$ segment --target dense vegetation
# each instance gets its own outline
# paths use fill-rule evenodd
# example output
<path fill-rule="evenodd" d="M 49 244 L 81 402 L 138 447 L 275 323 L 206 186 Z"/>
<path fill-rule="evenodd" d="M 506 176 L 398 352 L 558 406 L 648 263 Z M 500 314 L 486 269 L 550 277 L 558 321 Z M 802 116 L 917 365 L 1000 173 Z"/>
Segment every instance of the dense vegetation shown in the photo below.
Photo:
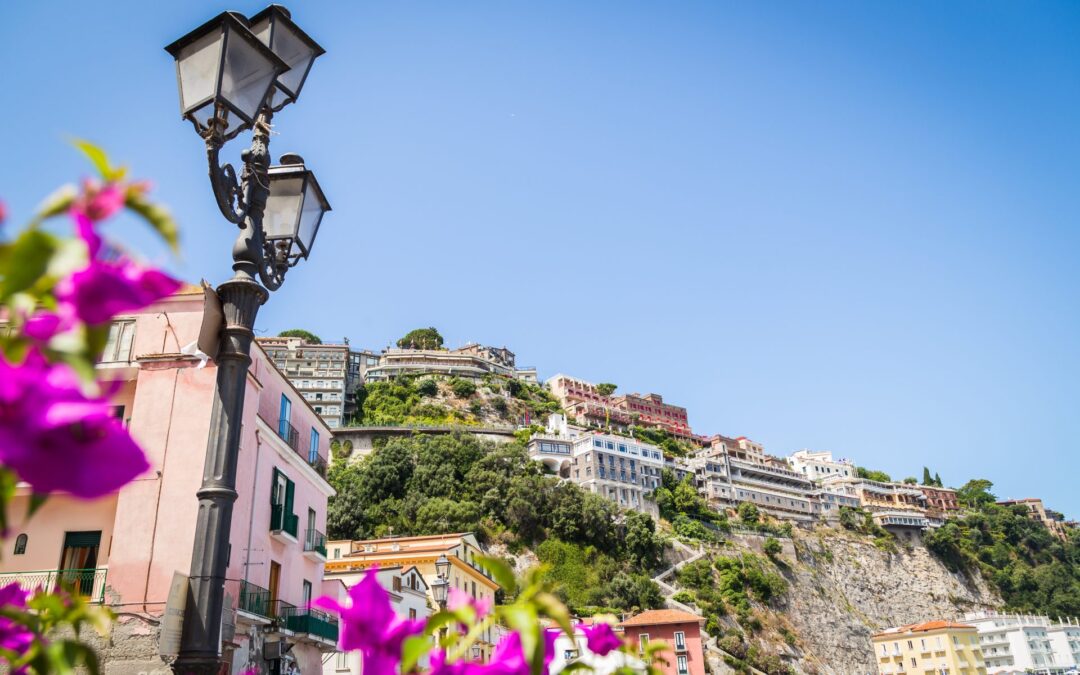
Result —
<path fill-rule="evenodd" d="M 371 382 L 359 387 L 356 393 L 357 414 L 350 424 L 357 425 L 477 425 L 489 423 L 517 424 L 527 411 L 534 420 L 540 421 L 549 413 L 559 411 L 559 405 L 547 391 L 538 385 L 493 375 L 489 375 L 480 381 L 454 377 L 428 376 L 401 376 L 389 382 Z"/>
<path fill-rule="evenodd" d="M 415 329 L 411 331 L 397 341 L 398 348 L 407 349 L 441 349 L 444 343 L 444 339 L 435 327 Z"/>
<path fill-rule="evenodd" d="M 437 436 L 425 435 L 391 439 L 359 462 L 335 462 L 328 475 L 338 494 L 329 502 L 328 533 L 332 538 L 360 539 L 385 535 L 392 527 L 395 534 L 425 534 L 472 531 L 487 544 L 502 544 L 513 554 L 528 545 L 543 563 L 552 563 L 548 574 L 561 584 L 563 599 L 576 611 L 585 615 L 603 608 L 622 610 L 658 607 L 663 603 L 660 591 L 647 573 L 659 565 L 664 544 L 651 517 L 635 512 L 621 513 L 612 502 L 545 474 L 540 464 L 529 461 L 523 443 L 493 444 L 466 434 Z"/>
<path fill-rule="evenodd" d="M 958 490 L 959 499 L 970 508 L 962 517 L 952 520 L 926 536 L 926 546 L 951 569 L 970 573 L 978 572 L 998 589 L 1009 610 L 1025 613 L 1044 614 L 1052 617 L 1080 615 L 1080 535 L 1073 531 L 1069 541 L 1063 542 L 1052 535 L 1043 524 L 1031 519 L 1023 507 L 998 505 L 990 491 L 992 484 L 985 480 L 973 480 Z"/>
<path fill-rule="evenodd" d="M 316 335 L 304 329 L 290 329 L 282 331 L 278 334 L 278 337 L 298 337 L 310 344 L 322 344 L 321 339 Z"/>
<path fill-rule="evenodd" d="M 873 470 L 862 467 L 856 467 L 856 475 L 860 478 L 881 482 L 891 482 L 891 477 L 887 473 L 877 470 Z"/>

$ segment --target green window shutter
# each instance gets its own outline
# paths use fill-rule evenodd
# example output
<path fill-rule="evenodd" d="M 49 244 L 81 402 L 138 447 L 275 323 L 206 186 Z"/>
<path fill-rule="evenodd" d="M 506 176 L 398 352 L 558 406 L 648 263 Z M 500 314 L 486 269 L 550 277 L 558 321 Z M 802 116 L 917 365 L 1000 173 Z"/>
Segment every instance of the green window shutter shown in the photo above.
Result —
<path fill-rule="evenodd" d="M 286 478 L 285 510 L 286 513 L 291 515 L 294 514 L 294 490 L 295 486 L 294 482 Z"/>
<path fill-rule="evenodd" d="M 279 470 L 275 467 L 273 468 L 272 483 L 271 487 L 270 496 L 271 505 L 274 505 L 274 498 L 278 482 L 278 477 L 280 474 Z"/>
<path fill-rule="evenodd" d="M 101 535 L 101 531 L 84 531 L 80 532 L 65 532 L 64 547 L 94 547 L 100 545 Z"/>

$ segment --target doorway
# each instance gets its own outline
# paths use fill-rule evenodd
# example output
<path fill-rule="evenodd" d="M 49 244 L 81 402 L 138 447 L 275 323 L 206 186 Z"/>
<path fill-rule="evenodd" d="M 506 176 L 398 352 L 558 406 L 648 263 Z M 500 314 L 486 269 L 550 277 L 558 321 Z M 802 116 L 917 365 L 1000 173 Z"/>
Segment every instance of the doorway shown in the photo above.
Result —
<path fill-rule="evenodd" d="M 66 532 L 59 567 L 60 572 L 58 581 L 61 585 L 69 587 L 83 595 L 87 596 L 92 595 L 101 537 L 101 531 L 80 531 L 76 532 Z"/>
<path fill-rule="evenodd" d="M 281 570 L 281 566 L 278 562 L 270 561 L 269 590 L 270 607 L 272 615 L 276 615 L 280 609 L 278 601 L 279 597 L 279 587 Z"/>

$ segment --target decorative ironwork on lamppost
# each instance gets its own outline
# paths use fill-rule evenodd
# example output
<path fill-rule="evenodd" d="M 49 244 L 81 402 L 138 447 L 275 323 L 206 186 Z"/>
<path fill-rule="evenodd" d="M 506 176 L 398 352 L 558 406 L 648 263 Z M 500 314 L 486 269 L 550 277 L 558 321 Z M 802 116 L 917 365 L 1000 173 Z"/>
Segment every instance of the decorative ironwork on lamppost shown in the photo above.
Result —
<path fill-rule="evenodd" d="M 282 155 L 280 166 L 270 166 L 269 141 L 273 114 L 297 99 L 312 64 L 325 51 L 293 23 L 287 9 L 274 4 L 250 19 L 233 12 L 224 12 L 165 48 L 175 58 L 182 117 L 190 121 L 206 144 L 211 186 L 222 215 L 241 229 L 233 249 L 233 278 L 217 287 L 225 320 L 215 361 L 218 371 L 202 484 L 197 493 L 199 507 L 181 646 L 175 667 L 180 673 L 217 672 L 221 661 L 221 630 L 233 503 L 236 498 L 236 471 L 249 353 L 257 310 L 282 283 L 287 270 L 309 256 L 322 216 L 331 209 L 312 173 L 297 154 Z M 242 167 L 239 177 L 231 164 L 220 164 L 219 155 L 224 144 L 248 129 L 252 130 L 251 146 L 241 152 Z"/>
<path fill-rule="evenodd" d="M 451 564 L 449 560 L 445 554 L 441 554 L 434 564 L 436 572 L 436 579 L 432 582 L 431 587 L 433 597 L 441 612 L 447 610 L 448 600 L 449 581 L 448 577 Z M 448 634 L 448 626 L 443 626 L 440 630 L 440 641 L 445 639 Z"/>

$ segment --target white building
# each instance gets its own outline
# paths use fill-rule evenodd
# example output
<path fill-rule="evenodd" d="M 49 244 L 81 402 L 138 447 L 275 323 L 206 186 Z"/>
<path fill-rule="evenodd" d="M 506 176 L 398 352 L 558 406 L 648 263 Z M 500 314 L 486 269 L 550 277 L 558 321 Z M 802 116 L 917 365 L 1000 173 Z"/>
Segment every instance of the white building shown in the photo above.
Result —
<path fill-rule="evenodd" d="M 812 481 L 816 483 L 828 477 L 838 476 L 852 477 L 856 475 L 856 467 L 850 460 L 844 459 L 834 460 L 831 451 L 812 451 L 804 449 L 793 453 L 789 459 L 790 464 L 795 471 L 799 472 Z"/>
<path fill-rule="evenodd" d="M 573 456 L 569 470 L 569 479 L 585 489 L 614 501 L 623 508 L 638 510 L 657 517 L 658 509 L 651 496 L 652 492 L 661 485 L 661 472 L 664 467 L 663 453 L 658 447 L 635 439 L 606 433 L 593 432 L 584 434 L 573 439 Z"/>
<path fill-rule="evenodd" d="M 1017 675 L 1027 673 L 1037 673 L 1049 675 L 1066 675 L 1077 668 L 1076 654 L 1080 651 L 1080 626 L 1055 624 L 1046 616 L 1008 615 L 988 613 L 974 613 L 965 616 L 965 622 L 977 628 L 988 675 Z"/>
<path fill-rule="evenodd" d="M 411 619 L 426 619 L 433 613 L 427 599 L 428 586 L 419 570 L 414 566 L 393 566 L 380 568 L 377 573 L 377 580 L 388 593 L 393 609 L 399 617 Z M 348 652 L 337 651 L 323 663 L 323 675 L 360 675 L 363 671 L 360 651 Z M 358 583 L 363 574 L 356 574 L 346 583 Z"/>
<path fill-rule="evenodd" d="M 580 623 L 575 626 L 575 635 L 573 640 L 560 631 L 554 646 L 554 657 L 550 667 L 549 673 L 560 673 L 571 664 L 584 664 L 590 668 L 586 671 L 600 675 L 609 675 L 617 671 L 621 672 L 646 673 L 647 669 L 643 661 L 623 652 L 614 651 L 602 657 L 589 651 L 586 644 L 586 637 L 581 629 L 584 624 Z M 621 629 L 615 629 L 621 638 Z"/>

